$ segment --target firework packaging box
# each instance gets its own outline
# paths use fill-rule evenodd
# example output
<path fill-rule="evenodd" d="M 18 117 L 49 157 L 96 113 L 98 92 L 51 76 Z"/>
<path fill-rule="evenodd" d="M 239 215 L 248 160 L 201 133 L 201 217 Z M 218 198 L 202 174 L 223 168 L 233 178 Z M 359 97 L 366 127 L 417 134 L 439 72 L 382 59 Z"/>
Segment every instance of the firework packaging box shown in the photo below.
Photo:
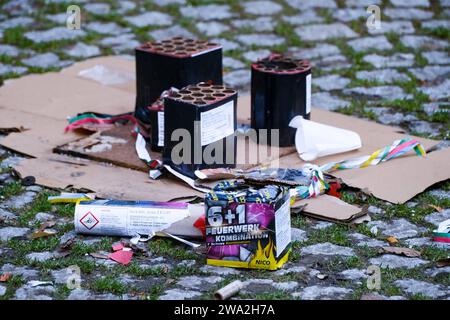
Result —
<path fill-rule="evenodd" d="M 75 213 L 74 217 L 75 229 L 77 233 L 113 236 L 120 236 L 153 235 L 154 233 L 168 229 L 172 224 L 190 217 L 189 204 L 180 202 L 164 202 L 142 201 L 95 200 L 89 201 L 79 201 L 75 208 Z"/>
<path fill-rule="evenodd" d="M 291 246 L 290 200 L 288 187 L 271 185 L 258 189 L 246 186 L 237 181 L 225 181 L 218 184 L 205 198 L 206 224 L 207 264 L 219 266 L 275 270 L 279 268 L 287 261 Z"/>

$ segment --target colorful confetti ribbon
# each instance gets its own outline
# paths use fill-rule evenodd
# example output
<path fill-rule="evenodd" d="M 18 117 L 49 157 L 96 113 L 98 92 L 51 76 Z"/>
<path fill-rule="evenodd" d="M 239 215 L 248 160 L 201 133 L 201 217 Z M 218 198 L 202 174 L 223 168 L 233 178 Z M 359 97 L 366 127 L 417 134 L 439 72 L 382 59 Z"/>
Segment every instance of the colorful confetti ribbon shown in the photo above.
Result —
<path fill-rule="evenodd" d="M 310 178 L 311 182 L 309 186 L 299 186 L 291 190 L 291 196 L 294 196 L 300 199 L 305 199 L 318 196 L 328 190 L 330 186 L 324 181 L 323 172 L 329 172 L 339 170 L 358 168 L 364 168 L 370 165 L 375 165 L 398 157 L 412 150 L 414 150 L 418 156 L 425 156 L 426 153 L 423 147 L 417 140 L 406 138 L 407 139 L 397 140 L 392 144 L 376 151 L 370 155 L 360 157 L 336 162 L 333 162 L 320 166 L 309 164 L 305 165 L 302 170 L 304 174 Z"/>

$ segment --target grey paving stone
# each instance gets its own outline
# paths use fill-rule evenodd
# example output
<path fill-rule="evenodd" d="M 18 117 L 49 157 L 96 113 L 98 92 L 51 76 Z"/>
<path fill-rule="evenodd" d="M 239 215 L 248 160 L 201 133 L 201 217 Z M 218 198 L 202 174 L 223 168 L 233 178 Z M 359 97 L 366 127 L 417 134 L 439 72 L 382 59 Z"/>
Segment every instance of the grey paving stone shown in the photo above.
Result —
<path fill-rule="evenodd" d="M 176 5 L 182 5 L 186 4 L 186 0 L 154 0 L 154 3 L 160 6 Z"/>
<path fill-rule="evenodd" d="M 434 14 L 432 11 L 428 11 L 423 9 L 413 8 L 384 8 L 383 10 L 383 14 L 393 19 L 410 20 L 424 20 L 432 18 Z"/>
<path fill-rule="evenodd" d="M 413 65 L 415 60 L 414 55 L 409 53 L 396 53 L 391 56 L 384 56 L 376 54 L 367 55 L 362 59 L 377 68 L 398 67 L 409 67 Z"/>
<path fill-rule="evenodd" d="M 111 8 L 109 4 L 105 3 L 89 3 L 85 5 L 82 8 L 90 13 L 98 15 L 105 15 L 109 13 L 110 13 Z"/>
<path fill-rule="evenodd" d="M 417 120 L 418 119 L 414 116 L 409 114 L 406 115 L 399 112 L 393 113 L 392 114 L 390 110 L 387 112 L 381 113 L 378 117 L 378 121 L 383 124 L 396 125 L 403 123 Z M 380 108 L 374 108 L 371 110 L 376 109 L 382 109 Z"/>
<path fill-rule="evenodd" d="M 58 67 L 56 68 L 66 66 L 72 63 L 71 61 L 64 60 L 60 60 L 58 56 L 51 52 L 47 52 L 49 53 L 45 53 L 33 56 L 29 58 L 25 59 L 22 60 L 22 63 L 30 67 L 37 67 L 45 69 L 47 68 Z"/>
<path fill-rule="evenodd" d="M 27 267 L 16 266 L 11 264 L 4 264 L 1 269 L 2 273 L 10 273 L 15 276 L 19 276 L 23 278 L 25 280 L 36 279 L 39 275 L 39 271 L 34 269 Z"/>
<path fill-rule="evenodd" d="M 292 227 L 291 230 L 291 237 L 292 241 L 297 241 L 302 242 L 307 240 L 308 238 L 306 231 L 302 230 L 298 228 Z"/>
<path fill-rule="evenodd" d="M 448 0 L 440 0 L 440 6 L 443 7 L 450 7 L 450 1 Z"/>
<path fill-rule="evenodd" d="M 196 260 L 183 260 L 177 265 L 180 266 L 188 267 L 192 267 L 196 264 Z"/>
<path fill-rule="evenodd" d="M 27 260 L 39 262 L 44 262 L 52 259 L 58 256 L 56 253 L 47 251 L 43 251 L 45 252 L 38 252 L 30 253 L 25 256 Z"/>
<path fill-rule="evenodd" d="M 255 15 L 274 15 L 282 11 L 282 6 L 279 4 L 275 2 L 269 1 L 248 1 L 250 2 L 245 2 L 240 5 L 243 7 L 245 13 Z"/>
<path fill-rule="evenodd" d="M 409 7 L 413 6 L 424 7 L 430 7 L 430 4 L 428 0 L 392 0 L 390 1 L 394 6 L 401 7 Z"/>
<path fill-rule="evenodd" d="M 415 237 L 425 230 L 423 228 L 416 225 L 410 222 L 406 218 L 395 219 L 391 221 L 387 222 L 379 220 L 377 221 L 372 221 L 368 223 L 369 228 L 375 226 L 380 230 L 382 235 L 389 236 L 393 236 L 399 239 L 403 239 L 408 238 Z"/>
<path fill-rule="evenodd" d="M 387 100 L 406 99 L 413 97 L 411 94 L 406 94 L 401 87 L 395 86 L 377 86 L 375 87 L 357 87 L 345 89 L 342 92 L 347 95 L 360 95 L 374 98 L 378 98 Z"/>
<path fill-rule="evenodd" d="M 93 45 L 88 45 L 84 43 L 80 42 L 79 42 L 65 50 L 64 52 L 70 56 L 80 58 L 85 58 L 97 56 L 101 54 L 100 50 L 97 46 Z"/>
<path fill-rule="evenodd" d="M 159 297 L 158 300 L 180 300 L 193 299 L 198 297 L 202 294 L 200 292 L 192 290 L 180 289 L 169 289 L 164 292 L 164 294 Z"/>
<path fill-rule="evenodd" d="M 447 77 L 450 72 L 450 66 L 425 66 L 427 67 L 419 68 L 415 68 L 410 70 L 415 76 L 417 78 L 420 80 L 425 81 L 431 81 L 441 77 Z"/>
<path fill-rule="evenodd" d="M 324 221 L 319 221 L 311 227 L 311 229 L 318 230 L 323 230 L 331 227 L 335 224 L 330 222 Z"/>
<path fill-rule="evenodd" d="M 0 240 L 3 241 L 7 241 L 11 239 L 25 236 L 29 231 L 29 228 L 13 227 L 6 227 L 0 229 Z"/>
<path fill-rule="evenodd" d="M 241 45 L 237 43 L 236 42 L 221 38 L 214 38 L 210 40 L 212 42 L 221 44 L 224 52 L 237 49 L 241 47 Z"/>
<path fill-rule="evenodd" d="M 25 207 L 32 203 L 36 196 L 36 193 L 32 192 L 25 192 L 21 194 L 13 196 L 5 201 L 0 205 L 0 207 L 7 208 L 16 209 L 20 209 Z"/>
<path fill-rule="evenodd" d="M 417 267 L 428 263 L 427 261 L 417 258 L 411 258 L 390 254 L 384 254 L 382 256 L 370 259 L 369 262 L 371 264 L 380 266 L 381 268 L 385 268 L 396 269 L 401 268 L 412 269 Z"/>
<path fill-rule="evenodd" d="M 435 277 L 441 274 L 450 274 L 450 266 L 446 266 L 448 267 L 436 268 L 434 268 L 425 270 L 425 274 L 431 277 Z"/>
<path fill-rule="evenodd" d="M 197 20 L 218 20 L 229 19 L 235 16 L 235 15 L 231 10 L 230 6 L 226 5 L 222 5 L 210 4 L 211 5 L 195 6 L 197 7 L 190 6 L 180 7 L 180 11 L 183 16 Z"/>
<path fill-rule="evenodd" d="M 336 255 L 343 256 L 354 256 L 355 254 L 354 250 L 352 248 L 335 245 L 331 243 L 327 242 L 323 243 L 321 243 L 312 245 L 305 247 L 301 250 L 301 253 L 305 255 L 319 255 L 332 256 Z"/>
<path fill-rule="evenodd" d="M 6 168 L 13 167 L 17 165 L 22 161 L 26 158 L 24 158 L 19 156 L 10 156 L 10 157 L 3 159 L 1 163 L 0 164 L 0 168 Z"/>
<path fill-rule="evenodd" d="M 346 69 L 352 66 L 346 57 L 342 55 L 333 55 L 335 56 L 330 56 L 324 57 L 317 61 L 312 61 L 313 67 L 315 66 L 323 70 L 324 71 L 330 71 L 342 69 Z"/>
<path fill-rule="evenodd" d="M 427 36 L 411 35 L 401 36 L 400 40 L 406 47 L 410 47 L 416 49 L 430 49 L 428 50 L 442 49 L 446 48 L 448 46 L 448 42 L 443 40 L 434 39 L 434 38 Z"/>
<path fill-rule="evenodd" d="M 435 212 L 426 216 L 424 219 L 425 221 L 438 227 L 440 223 L 446 220 L 450 219 L 450 209 L 446 209 L 441 212 Z"/>
<path fill-rule="evenodd" d="M 299 14 L 290 16 L 283 16 L 281 19 L 284 21 L 293 25 L 302 25 L 312 23 L 321 23 L 325 21 L 325 19 L 321 16 L 317 14 L 314 10 L 311 9 L 303 11 L 303 9 Z"/>
<path fill-rule="evenodd" d="M 201 276 L 203 277 L 195 276 L 184 276 L 186 277 L 181 277 L 176 284 L 186 289 L 194 289 L 200 291 L 206 291 L 214 285 L 222 281 L 223 279 L 222 277 L 218 276 Z"/>
<path fill-rule="evenodd" d="M 341 277 L 344 279 L 349 280 L 357 280 L 364 279 L 368 277 L 365 270 L 358 269 L 354 268 L 356 269 L 351 269 L 345 270 L 337 274 Z"/>
<path fill-rule="evenodd" d="M 429 192 L 430 195 L 437 198 L 441 200 L 446 199 L 450 199 L 450 191 L 438 190 L 433 190 Z M 428 222 L 430 222 L 429 220 Z"/>
<path fill-rule="evenodd" d="M 235 38 L 237 41 L 245 45 L 249 46 L 253 45 L 258 46 L 265 46 L 267 47 L 279 45 L 285 43 L 285 39 L 282 37 L 278 36 L 274 34 L 244 34 L 240 35 L 237 35 Z"/>
<path fill-rule="evenodd" d="M 319 77 L 314 79 L 314 85 L 318 86 L 321 89 L 326 91 L 342 89 L 344 88 L 351 82 L 350 79 L 336 75 L 326 75 L 328 76 Z"/>
<path fill-rule="evenodd" d="M 3 4 L 2 8 L 4 11 L 9 13 L 9 15 L 28 15 L 32 13 L 33 13 L 34 9 L 33 5 L 28 1 L 18 0 L 11 0 L 4 4 Z"/>
<path fill-rule="evenodd" d="M 113 36 L 102 39 L 99 43 L 101 46 L 106 47 L 112 48 L 112 50 L 116 53 L 120 53 L 126 51 L 130 51 L 132 50 L 140 44 L 135 38 L 134 34 L 124 34 L 117 36 Z"/>
<path fill-rule="evenodd" d="M 317 107 L 318 108 L 332 111 L 337 109 L 340 108 L 344 108 L 350 105 L 350 103 L 346 100 L 344 100 L 332 95 L 327 92 L 323 92 L 319 93 L 313 93 L 311 98 L 313 107 Z"/>
<path fill-rule="evenodd" d="M 391 21 L 393 22 L 382 21 L 380 29 L 368 29 L 369 34 L 383 34 L 387 33 L 404 34 L 410 34 L 415 32 L 414 26 L 413 25 L 411 21 Z"/>
<path fill-rule="evenodd" d="M 74 275 L 74 269 L 69 267 L 58 270 L 53 270 L 52 269 L 51 274 L 54 280 L 54 283 L 59 284 L 67 284 L 69 279 L 70 282 L 72 276 Z M 80 279 L 82 282 L 83 277 L 79 277 L 82 279 Z"/>
<path fill-rule="evenodd" d="M 442 286 L 422 281 L 411 279 L 404 279 L 400 280 L 395 280 L 394 285 L 400 288 L 404 292 L 410 295 L 414 295 L 419 294 L 426 296 L 426 297 L 437 298 L 443 297 L 447 295 L 448 291 Z"/>
<path fill-rule="evenodd" d="M 7 210 L 0 208 L 0 221 L 9 221 L 16 220 L 17 218 L 17 216 L 13 213 Z"/>
<path fill-rule="evenodd" d="M 55 216 L 52 214 L 44 212 L 40 212 L 35 215 L 34 221 L 39 222 L 43 222 L 50 221 L 55 219 Z"/>
<path fill-rule="evenodd" d="M 0 56 L 4 55 L 5 56 L 14 57 L 18 56 L 20 52 L 18 48 L 14 46 L 6 44 L 0 44 Z"/>
<path fill-rule="evenodd" d="M 418 88 L 418 90 L 424 93 L 430 97 L 430 99 L 434 100 L 438 100 L 445 99 L 449 97 L 450 97 L 450 80 L 448 79 L 447 79 L 443 82 L 434 86 L 426 86 Z"/>
<path fill-rule="evenodd" d="M 432 241 L 431 238 L 427 237 L 420 237 L 422 238 L 418 238 L 406 239 L 404 242 L 410 247 L 435 247 L 443 249 L 450 249 L 450 244 L 447 243 L 437 242 Z"/>
<path fill-rule="evenodd" d="M 356 243 L 357 247 L 362 247 L 366 246 L 371 248 L 382 247 L 386 245 L 387 243 L 383 241 L 369 237 L 365 235 L 356 232 L 354 233 L 349 234 L 349 238 L 357 242 Z"/>
<path fill-rule="evenodd" d="M 26 27 L 31 25 L 34 21 L 32 18 L 28 17 L 17 17 L 15 18 L 7 19 L 7 20 L 0 22 L 0 30 L 3 30 L 11 28 L 20 27 Z"/>
<path fill-rule="evenodd" d="M 14 297 L 15 300 L 53 300 L 52 296 L 55 292 L 55 288 L 51 285 L 39 286 L 34 287 L 29 284 L 26 284 L 16 290 Z"/>
<path fill-rule="evenodd" d="M 292 7 L 296 9 L 300 9 L 302 10 L 312 8 L 336 8 L 337 6 L 336 2 L 333 0 L 323 0 L 319 1 L 313 0 L 286 0 L 287 3 Z"/>
<path fill-rule="evenodd" d="M 139 28 L 150 26 L 168 26 L 173 23 L 173 19 L 170 15 L 163 13 L 154 11 L 150 11 L 139 15 L 127 17 L 123 19 L 132 25 Z"/>
<path fill-rule="evenodd" d="M 274 288 L 278 290 L 287 291 L 291 291 L 298 287 L 298 283 L 293 281 L 283 282 L 276 282 L 271 279 L 249 279 L 244 282 L 244 290 L 241 291 L 244 293 L 252 292 L 253 293 L 263 292 L 267 292 Z"/>
<path fill-rule="evenodd" d="M 19 75 L 24 73 L 28 70 L 27 69 L 26 67 L 16 66 L 7 65 L 0 63 L 0 76 L 10 74 L 17 74 Z"/>
<path fill-rule="evenodd" d="M 346 6 L 351 7 L 366 7 L 370 5 L 374 4 L 378 5 L 381 4 L 382 0 L 346 0 L 345 3 Z"/>
<path fill-rule="evenodd" d="M 225 84 L 231 87 L 237 88 L 241 88 L 246 86 L 249 85 L 250 81 L 251 74 L 249 70 L 245 69 L 241 69 L 243 70 L 238 70 L 230 72 L 224 75 L 224 79 L 223 79 Z"/>
<path fill-rule="evenodd" d="M 339 21 L 344 22 L 348 22 L 353 20 L 357 20 L 362 17 L 367 17 L 368 15 L 365 8 L 361 7 L 359 8 L 347 8 L 334 10 L 332 13 L 333 18 Z"/>
<path fill-rule="evenodd" d="M 243 28 L 250 29 L 254 31 L 259 32 L 273 31 L 276 25 L 276 22 L 270 17 L 260 17 L 253 19 L 231 20 L 231 24 L 236 28 Z"/>
<path fill-rule="evenodd" d="M 428 52 L 421 52 L 422 56 L 427 60 L 429 64 L 450 64 L 450 56 L 448 52 L 442 51 L 430 51 Z"/>
<path fill-rule="evenodd" d="M 359 52 L 371 50 L 379 50 L 377 51 L 389 50 L 393 48 L 393 46 L 392 45 L 384 35 L 380 35 L 382 36 L 375 36 L 360 38 L 353 40 L 349 41 L 347 44 L 351 47 L 356 51 Z"/>
<path fill-rule="evenodd" d="M 149 34 L 153 39 L 158 41 L 179 36 L 187 38 L 197 38 L 194 34 L 179 25 L 175 25 L 168 28 L 155 30 L 149 32 Z"/>
<path fill-rule="evenodd" d="M 130 11 L 135 9 L 137 4 L 132 1 L 119 1 L 119 8 L 117 9 L 117 13 L 122 14 L 124 14 Z"/>
<path fill-rule="evenodd" d="M 45 43 L 54 41 L 67 40 L 74 40 L 85 36 L 86 35 L 85 31 L 81 30 L 71 30 L 65 27 L 57 27 L 42 31 L 31 31 L 24 33 L 24 37 L 36 43 Z"/>
<path fill-rule="evenodd" d="M 383 215 L 385 212 L 386 211 L 381 208 L 371 205 L 367 209 L 369 213 L 372 214 L 379 216 Z"/>
<path fill-rule="evenodd" d="M 0 286 L 0 297 L 6 294 L 7 288 L 5 286 L 1 285 Z"/>
<path fill-rule="evenodd" d="M 353 291 L 352 289 L 333 286 L 321 286 L 316 285 L 305 288 L 300 292 L 293 293 L 292 296 L 304 300 L 330 300 L 343 299 L 352 293 Z"/>
<path fill-rule="evenodd" d="M 212 274 L 220 276 L 236 275 L 240 274 L 240 271 L 236 269 L 232 268 L 223 267 L 208 265 L 204 265 L 204 266 L 200 268 L 200 271 L 204 273 Z"/>
<path fill-rule="evenodd" d="M 113 22 L 105 22 L 107 23 L 99 22 L 91 22 L 82 26 L 89 30 L 100 34 L 112 34 L 117 35 L 123 33 L 129 32 L 131 28 L 124 28 Z"/>
<path fill-rule="evenodd" d="M 209 37 L 212 36 L 217 36 L 229 30 L 231 28 L 227 25 L 216 21 L 213 21 L 209 22 L 199 22 L 196 26 L 200 33 L 201 33 Z"/>
<path fill-rule="evenodd" d="M 422 134 L 427 134 L 430 136 L 435 136 L 439 135 L 439 130 L 440 126 L 438 125 L 433 125 L 428 122 L 424 121 L 414 121 L 409 124 L 410 131 L 415 132 Z"/>
<path fill-rule="evenodd" d="M 302 266 L 292 266 L 285 265 L 283 268 L 272 273 L 276 276 L 281 276 L 289 274 L 294 274 L 303 273 L 307 271 L 306 267 Z"/>
<path fill-rule="evenodd" d="M 289 51 L 295 58 L 300 59 L 312 59 L 322 57 L 333 56 L 338 55 L 341 53 L 338 47 L 334 45 L 328 44 L 319 44 L 312 48 L 303 48 L 305 49 L 297 48 L 290 48 Z"/>
<path fill-rule="evenodd" d="M 428 115 L 431 116 L 436 113 L 442 112 L 446 112 L 446 113 L 450 112 L 450 103 L 448 102 L 434 102 L 426 104 L 425 104 L 421 107 L 423 107 L 423 111 Z"/>
<path fill-rule="evenodd" d="M 338 38 L 351 38 L 356 37 L 359 35 L 347 26 L 341 23 L 334 23 L 332 24 L 318 24 L 302 26 L 295 28 L 295 31 L 299 38 L 306 41 L 319 41 Z"/>
<path fill-rule="evenodd" d="M 223 57 L 223 66 L 227 68 L 234 69 L 241 69 L 245 67 L 245 65 L 242 61 L 229 57 Z"/>
<path fill-rule="evenodd" d="M 378 69 L 371 71 L 359 71 L 356 73 L 356 77 L 361 80 L 376 81 L 382 83 L 391 83 L 395 81 L 408 81 L 410 80 L 409 76 L 395 69 Z"/>
<path fill-rule="evenodd" d="M 88 290 L 79 288 L 75 288 L 77 289 L 72 290 L 69 295 L 67 299 L 68 300 L 89 300 L 94 295 Z"/>
<path fill-rule="evenodd" d="M 271 51 L 267 49 L 260 49 L 258 50 L 248 51 L 244 53 L 243 53 L 242 57 L 247 60 L 253 62 L 254 62 L 267 57 L 271 54 Z"/>
<path fill-rule="evenodd" d="M 432 29 L 439 28 L 450 28 L 450 21 L 446 20 L 433 20 L 429 21 L 426 21 L 421 23 L 421 27 L 424 28 Z"/>

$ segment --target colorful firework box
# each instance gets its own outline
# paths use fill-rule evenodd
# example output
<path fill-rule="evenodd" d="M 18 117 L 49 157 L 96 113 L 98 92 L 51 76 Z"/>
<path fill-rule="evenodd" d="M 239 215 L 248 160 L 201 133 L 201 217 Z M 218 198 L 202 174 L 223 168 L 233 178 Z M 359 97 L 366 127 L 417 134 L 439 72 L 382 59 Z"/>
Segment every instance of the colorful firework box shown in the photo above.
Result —
<path fill-rule="evenodd" d="M 219 266 L 275 270 L 280 268 L 287 261 L 291 246 L 290 198 L 288 188 L 283 186 L 269 185 L 257 190 L 236 181 L 226 181 L 218 184 L 205 198 L 206 224 L 207 264 Z"/>

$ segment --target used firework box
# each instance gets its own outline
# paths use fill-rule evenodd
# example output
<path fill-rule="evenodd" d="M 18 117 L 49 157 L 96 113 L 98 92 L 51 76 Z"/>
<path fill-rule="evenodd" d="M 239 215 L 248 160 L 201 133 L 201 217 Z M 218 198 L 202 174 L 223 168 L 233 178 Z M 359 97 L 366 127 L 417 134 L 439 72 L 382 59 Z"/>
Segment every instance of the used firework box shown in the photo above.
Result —
<path fill-rule="evenodd" d="M 235 181 L 225 181 L 218 184 L 205 198 L 206 224 L 207 264 L 219 266 L 275 270 L 279 268 L 287 261 L 291 246 L 290 197 L 288 188 L 284 186 L 270 185 L 260 189 L 254 189 Z"/>
<path fill-rule="evenodd" d="M 128 236 L 133 237 L 137 235 L 152 235 L 157 232 L 167 229 L 174 223 L 180 220 L 187 218 L 190 214 L 188 204 L 180 202 L 163 202 L 141 201 L 97 200 L 80 201 L 76 204 L 74 217 L 75 229 L 76 233 L 112 236 Z"/>

